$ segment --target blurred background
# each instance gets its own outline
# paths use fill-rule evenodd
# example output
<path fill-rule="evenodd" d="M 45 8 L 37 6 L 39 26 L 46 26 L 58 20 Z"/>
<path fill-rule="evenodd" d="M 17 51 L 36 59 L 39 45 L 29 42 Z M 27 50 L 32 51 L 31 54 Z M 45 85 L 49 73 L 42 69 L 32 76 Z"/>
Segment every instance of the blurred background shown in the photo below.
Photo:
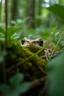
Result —
<path fill-rule="evenodd" d="M 62 28 L 63 28 L 64 24 L 64 5 L 63 7 L 64 3 L 64 0 L 10 0 L 6 1 L 8 2 L 8 7 L 7 5 L 8 13 L 7 11 L 8 15 L 8 26 L 20 25 L 22 26 L 20 34 L 22 38 L 23 35 L 23 37 L 26 36 L 30 38 L 36 38 L 38 37 L 43 38 L 47 38 L 43 35 L 45 34 L 46 36 L 50 35 L 50 32 L 53 31 L 55 32 L 56 30 L 56 32 Z M 0 25 L 1 27 L 4 26 L 5 22 L 4 24 L 5 20 L 5 14 L 4 10 L 5 4 L 5 0 L 0 0 Z"/>

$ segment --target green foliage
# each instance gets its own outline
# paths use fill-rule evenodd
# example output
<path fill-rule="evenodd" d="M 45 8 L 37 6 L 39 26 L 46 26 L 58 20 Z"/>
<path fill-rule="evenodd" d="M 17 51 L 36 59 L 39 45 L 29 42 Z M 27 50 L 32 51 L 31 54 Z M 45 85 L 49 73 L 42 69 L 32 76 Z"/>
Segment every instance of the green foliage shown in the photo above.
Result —
<path fill-rule="evenodd" d="M 0 51 L 0 62 L 1 64 L 4 60 L 4 56 L 5 57 L 7 53 L 4 51 Z"/>
<path fill-rule="evenodd" d="M 18 26 L 9 27 L 7 31 L 8 31 L 8 36 L 7 34 L 8 41 L 12 40 L 16 40 L 20 38 L 22 33 L 23 32 L 18 32 L 21 31 L 23 28 L 23 26 L 19 25 L 21 26 L 16 25 Z M 2 28 L 0 28 L 0 40 L 5 40 L 5 30 Z"/>
<path fill-rule="evenodd" d="M 21 26 L 14 26 L 9 28 L 8 29 L 8 40 L 12 40 L 20 38 L 20 37 L 17 36 L 17 32 L 19 35 L 19 31 L 20 31 L 24 28 Z"/>
<path fill-rule="evenodd" d="M 58 56 L 54 59 L 50 61 L 47 67 L 48 75 L 48 81 L 49 85 L 48 88 L 49 92 L 49 96 L 64 96 L 64 52 Z"/>
<path fill-rule="evenodd" d="M 19 73 L 17 73 L 17 74 L 13 76 L 10 80 L 10 85 L 5 84 L 1 84 L 0 87 L 0 92 L 2 92 L 2 93 L 7 95 L 5 96 L 20 96 L 20 94 L 22 94 L 29 90 L 31 86 L 31 84 L 27 82 L 23 82 L 24 76 L 23 74 Z"/>
<path fill-rule="evenodd" d="M 49 7 L 48 10 L 51 10 L 49 11 L 54 12 L 52 13 L 59 17 L 63 22 L 64 20 L 64 6 L 62 5 L 56 4 L 54 5 Z"/>
<path fill-rule="evenodd" d="M 19 73 L 20 74 L 16 74 L 14 77 L 13 76 L 10 80 L 11 85 L 15 88 L 16 87 L 23 81 L 24 77 L 24 75 Z"/>
<path fill-rule="evenodd" d="M 11 91 L 11 87 L 9 85 L 5 84 L 0 84 L 0 92 L 5 93 L 7 93 Z"/>

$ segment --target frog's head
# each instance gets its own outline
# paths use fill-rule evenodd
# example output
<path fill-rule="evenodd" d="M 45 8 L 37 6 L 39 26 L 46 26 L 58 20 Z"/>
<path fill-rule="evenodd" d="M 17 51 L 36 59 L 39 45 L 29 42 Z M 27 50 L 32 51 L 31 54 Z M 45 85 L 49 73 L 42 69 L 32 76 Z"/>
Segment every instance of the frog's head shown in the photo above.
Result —
<path fill-rule="evenodd" d="M 38 38 L 36 39 L 29 39 L 25 37 L 21 42 L 23 47 L 25 47 L 29 49 L 31 51 L 35 53 L 36 52 L 43 46 L 43 40 Z"/>
<path fill-rule="evenodd" d="M 38 38 L 36 39 L 29 39 L 25 37 L 21 42 L 22 44 L 22 46 L 27 47 L 31 45 L 32 46 L 38 47 L 42 47 L 43 45 L 43 40 Z"/>

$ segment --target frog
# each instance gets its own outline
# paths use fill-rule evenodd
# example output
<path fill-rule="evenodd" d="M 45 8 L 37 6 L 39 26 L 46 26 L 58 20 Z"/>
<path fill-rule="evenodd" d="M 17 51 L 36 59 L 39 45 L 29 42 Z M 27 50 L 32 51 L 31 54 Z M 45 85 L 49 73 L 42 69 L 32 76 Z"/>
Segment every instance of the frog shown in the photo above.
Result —
<path fill-rule="evenodd" d="M 39 51 L 41 48 L 45 46 L 45 43 L 46 45 L 49 41 L 50 42 L 47 47 L 38 54 L 41 58 L 46 59 L 48 62 L 49 58 L 53 58 L 53 57 L 57 56 L 58 52 L 56 51 L 53 55 L 52 57 L 51 55 L 53 51 L 52 45 L 53 46 L 52 44 L 53 43 L 48 40 L 43 40 L 40 38 L 31 39 L 26 37 L 24 37 L 21 41 L 22 46 L 28 48 L 31 52 L 35 53 Z"/>
<path fill-rule="evenodd" d="M 21 41 L 22 46 L 29 49 L 31 52 L 35 53 L 39 51 L 45 44 L 45 42 L 40 38 L 31 39 L 26 37 L 24 37 Z M 45 58 L 46 52 L 45 54 L 45 50 L 42 50 L 39 54 L 38 52 L 38 56 L 42 58 Z"/>

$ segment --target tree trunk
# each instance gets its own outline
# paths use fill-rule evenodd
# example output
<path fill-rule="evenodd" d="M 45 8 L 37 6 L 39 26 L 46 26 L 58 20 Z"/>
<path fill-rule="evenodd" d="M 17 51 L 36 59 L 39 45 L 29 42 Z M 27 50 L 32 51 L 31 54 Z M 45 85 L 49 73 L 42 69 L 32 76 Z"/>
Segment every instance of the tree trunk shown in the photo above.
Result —
<path fill-rule="evenodd" d="M 2 0 L 0 2 L 0 23 L 1 21 L 2 17 L 1 19 L 2 15 Z"/>
<path fill-rule="evenodd" d="M 37 15 L 38 17 L 37 22 L 37 26 L 40 26 L 41 24 L 41 20 L 42 22 L 41 17 L 41 13 L 42 5 L 41 7 L 42 1 L 43 0 L 38 0 L 37 4 L 38 2 L 37 7 Z"/>
<path fill-rule="evenodd" d="M 38 15 L 41 16 L 41 10 L 42 6 L 41 8 L 42 0 L 38 0 Z"/>
<path fill-rule="evenodd" d="M 35 20 L 34 22 L 35 16 L 35 0 L 29 0 L 29 3 L 28 14 L 29 19 L 27 23 L 28 23 L 27 28 L 30 29 L 31 28 L 35 28 Z"/>
<path fill-rule="evenodd" d="M 19 12 L 18 8 L 19 6 L 19 0 L 12 0 L 12 7 L 11 12 L 12 10 L 11 15 L 11 20 L 15 20 L 14 21 L 17 19 L 18 19 L 19 14 L 18 16 Z"/>

